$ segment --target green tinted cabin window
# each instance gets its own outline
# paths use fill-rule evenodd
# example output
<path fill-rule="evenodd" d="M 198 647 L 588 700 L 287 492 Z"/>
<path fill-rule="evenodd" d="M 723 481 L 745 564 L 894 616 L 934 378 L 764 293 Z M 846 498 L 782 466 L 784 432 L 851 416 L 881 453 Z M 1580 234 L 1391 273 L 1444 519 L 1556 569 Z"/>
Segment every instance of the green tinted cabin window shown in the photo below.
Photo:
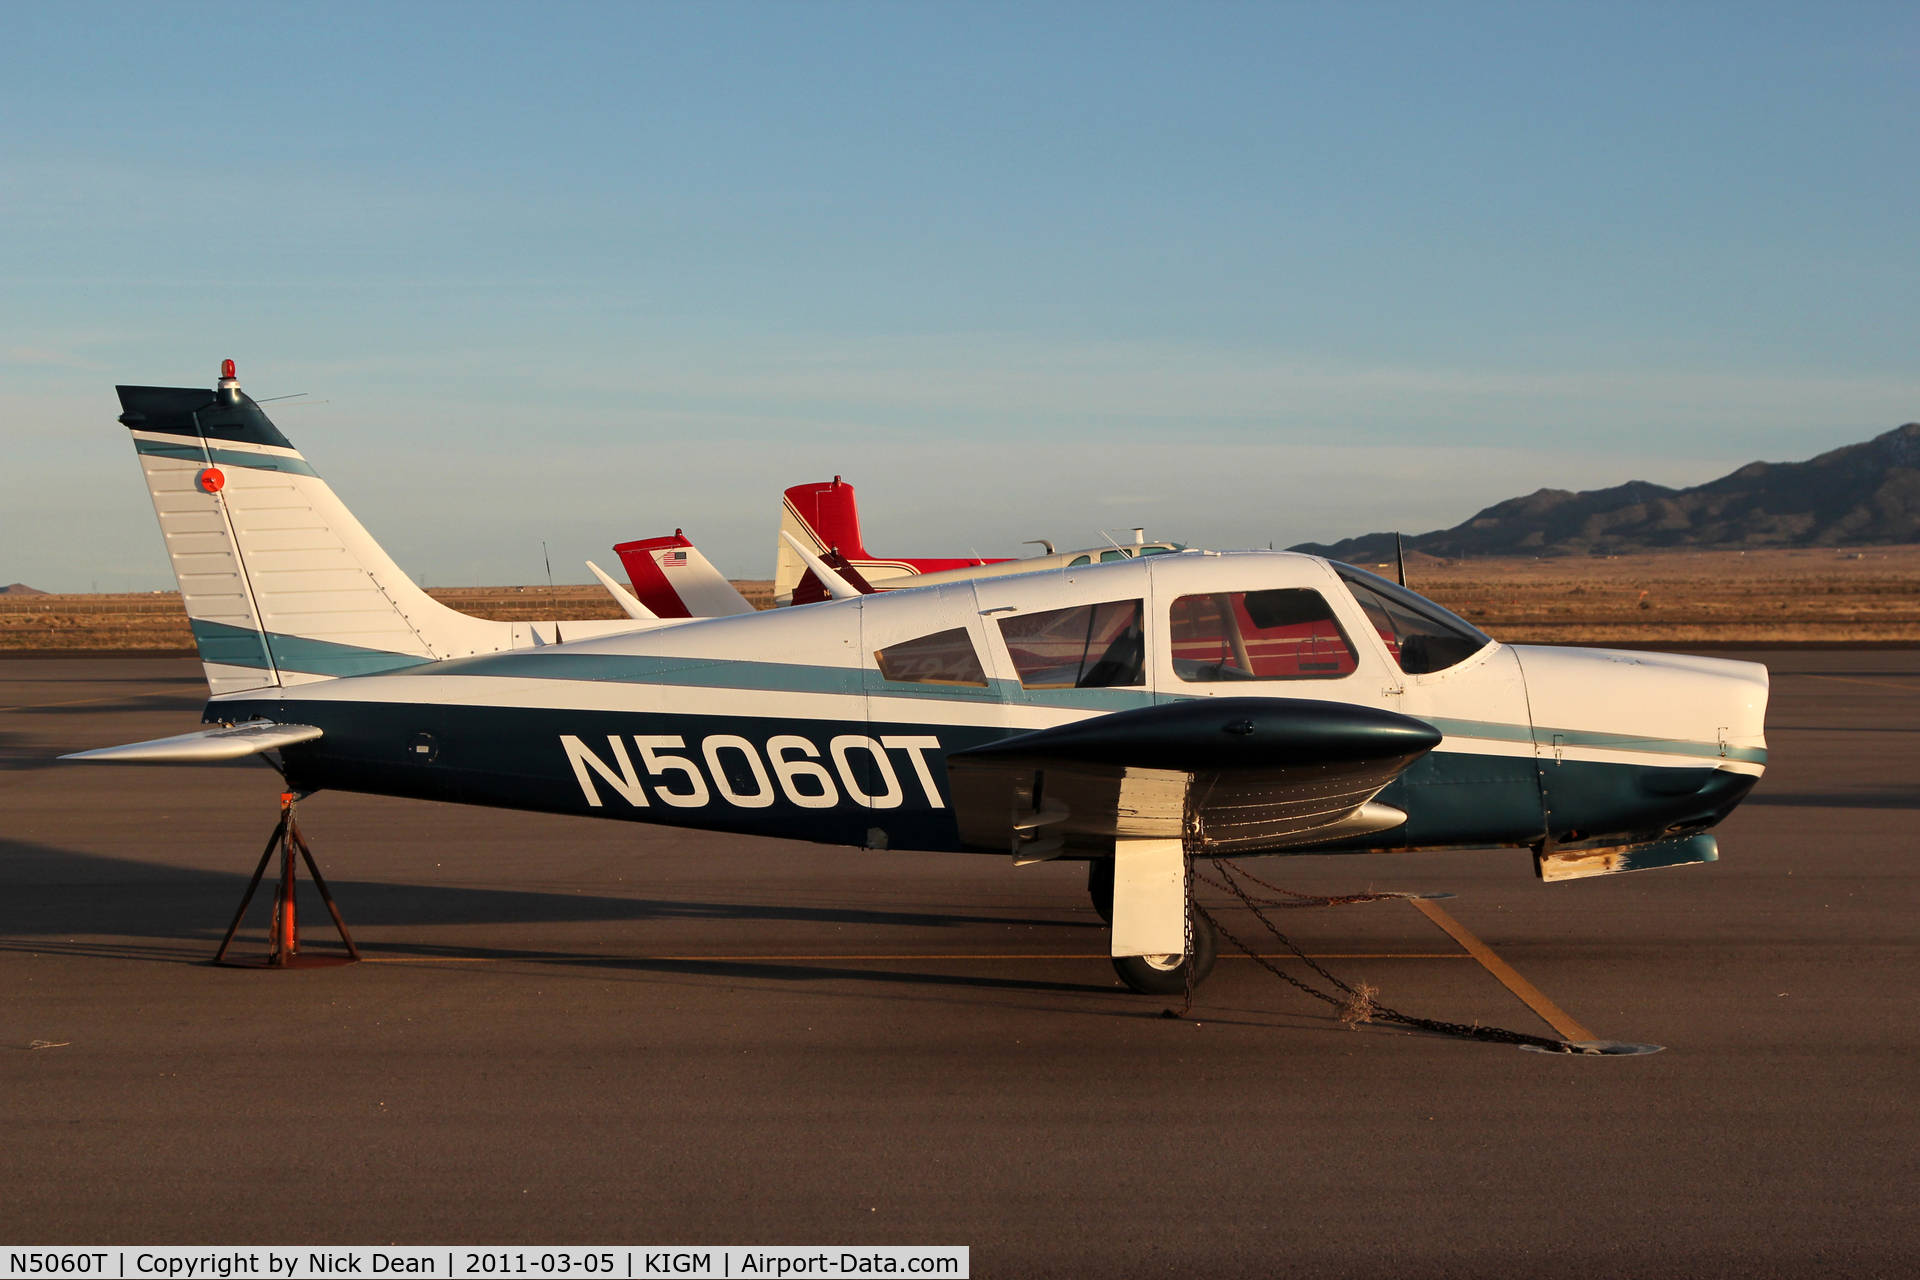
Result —
<path fill-rule="evenodd" d="M 956 628 L 892 645 L 876 652 L 875 657 L 884 679 L 891 682 L 987 687 L 987 677 L 966 628 Z"/>
<path fill-rule="evenodd" d="M 1317 679 L 1341 678 L 1355 671 L 1355 654 L 1323 595 L 1311 589 L 1275 589 L 1262 591 L 1181 596 L 1171 606 L 1169 635 L 1174 673 L 1184 682 Z"/>
<path fill-rule="evenodd" d="M 1129 553 L 1123 550 L 1117 549 L 1100 552 L 1100 562 L 1110 562 L 1122 560 L 1129 558 Z"/>
<path fill-rule="evenodd" d="M 1088 555 L 1080 555 L 1070 561 L 1067 567 L 1077 567 L 1086 566 L 1091 563 L 1091 557 Z"/>
<path fill-rule="evenodd" d="M 1137 686 L 1145 683 L 1144 659 L 1143 602 L 1136 599 L 1000 618 L 1000 630 L 1024 689 L 1047 689 Z"/>

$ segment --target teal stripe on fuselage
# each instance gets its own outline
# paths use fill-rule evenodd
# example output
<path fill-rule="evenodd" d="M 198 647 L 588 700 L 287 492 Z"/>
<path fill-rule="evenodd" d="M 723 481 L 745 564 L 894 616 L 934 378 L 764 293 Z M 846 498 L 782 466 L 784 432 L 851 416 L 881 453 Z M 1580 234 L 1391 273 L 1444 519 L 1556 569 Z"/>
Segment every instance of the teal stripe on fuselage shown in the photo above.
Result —
<path fill-rule="evenodd" d="M 1112 688 L 1025 690 L 1015 681 L 993 680 L 984 688 L 966 686 L 869 684 L 870 673 L 858 668 L 673 656 L 550 652 L 532 649 L 446 660 L 419 674 L 631 683 L 775 692 L 824 694 L 912 700 L 933 699 L 979 703 L 1023 703 L 1052 707 L 1109 711 L 1153 705 L 1153 694 L 1146 689 Z"/>
<path fill-rule="evenodd" d="M 317 473 L 305 460 L 211 446 L 183 437 L 176 441 L 133 440 L 139 454 L 175 458 L 195 462 L 209 462 L 215 465 L 255 469 L 318 477 Z"/>
<path fill-rule="evenodd" d="M 261 631 L 200 620 L 190 620 L 190 626 L 201 658 L 204 663 L 264 670 L 271 670 L 271 664 L 265 646 L 265 637 Z"/>
<path fill-rule="evenodd" d="M 1531 744 L 1533 737 L 1530 726 L 1499 722 L 1487 722 L 1423 716 L 1418 718 L 1432 725 L 1448 737 L 1460 737 Z"/>
<path fill-rule="evenodd" d="M 452 659 L 434 664 L 431 673 L 414 670 L 412 674 L 455 675 L 654 684 L 776 692 L 859 695 L 891 699 L 1022 703 L 1053 708 L 1114 711 L 1154 705 L 1155 695 L 1144 688 L 1023 689 L 1017 682 L 993 679 L 985 689 L 961 686 L 872 684 L 863 669 L 755 661 L 645 655 L 555 653 L 536 649 Z M 1564 744 L 1765 763 L 1765 750 L 1659 738 L 1554 729 L 1540 731 L 1542 744 L 1558 735 Z M 1447 736 L 1533 745 L 1535 731 L 1523 724 L 1423 717 Z"/>
<path fill-rule="evenodd" d="M 538 648 L 446 660 L 433 665 L 432 671 L 414 671 L 409 674 L 660 684 L 764 691 L 857 695 L 866 692 L 861 669 L 760 662 L 661 656 L 549 652 Z"/>
<path fill-rule="evenodd" d="M 1725 744 L 1546 727 L 1534 730 L 1523 725 L 1450 719 L 1437 717 L 1420 717 L 1450 737 L 1472 738 L 1521 743 L 1537 743 L 1549 748 L 1558 740 L 1559 745 L 1644 752 L 1703 758 L 1722 758 L 1764 764 L 1768 758 L 1766 749 L 1738 747 Z"/>
<path fill-rule="evenodd" d="M 430 659 L 303 637 L 257 631 L 204 620 L 191 620 L 191 627 L 204 662 L 261 669 L 277 666 L 280 670 L 336 677 L 371 675 L 431 663 Z M 262 642 L 271 647 L 271 664 Z"/>
<path fill-rule="evenodd" d="M 931 699 L 985 703 L 1005 703 L 1106 712 L 1154 705 L 1155 694 L 1136 688 L 1024 689 L 1016 682 L 993 679 L 985 689 L 963 686 L 870 684 L 863 669 L 785 663 L 648 655 L 558 653 L 538 648 L 439 661 L 276 633 L 267 635 L 275 662 L 285 670 L 336 677 L 398 673 L 665 685 L 681 687 L 872 697 L 908 701 Z M 1558 738 L 1562 745 L 1766 763 L 1766 750 L 1711 743 L 1564 729 L 1541 729 L 1537 739 L 1544 747 Z M 197 620 L 192 624 L 205 661 L 264 668 L 268 665 L 257 632 Z M 1421 716 L 1448 737 L 1532 745 L 1537 735 L 1527 725 Z"/>

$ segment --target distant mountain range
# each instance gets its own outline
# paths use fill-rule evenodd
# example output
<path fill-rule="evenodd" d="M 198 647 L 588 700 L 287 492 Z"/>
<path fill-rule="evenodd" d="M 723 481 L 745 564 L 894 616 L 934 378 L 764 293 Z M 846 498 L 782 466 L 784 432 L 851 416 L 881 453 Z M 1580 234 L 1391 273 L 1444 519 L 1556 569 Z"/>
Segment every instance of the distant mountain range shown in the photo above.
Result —
<path fill-rule="evenodd" d="M 1490 506 L 1459 526 L 1404 538 L 1406 549 L 1444 558 L 1616 554 L 1682 549 L 1876 545 L 1920 542 L 1920 423 L 1909 423 L 1875 438 L 1796 463 L 1753 462 L 1718 480 L 1683 490 L 1635 480 L 1609 489 L 1576 492 L 1546 488 Z M 1388 532 L 1347 539 L 1330 545 L 1307 543 L 1290 549 L 1343 561 L 1373 563 L 1392 560 L 1395 534 Z"/>
<path fill-rule="evenodd" d="M 17 582 L 0 589 L 0 595 L 44 595 L 48 593 Z"/>

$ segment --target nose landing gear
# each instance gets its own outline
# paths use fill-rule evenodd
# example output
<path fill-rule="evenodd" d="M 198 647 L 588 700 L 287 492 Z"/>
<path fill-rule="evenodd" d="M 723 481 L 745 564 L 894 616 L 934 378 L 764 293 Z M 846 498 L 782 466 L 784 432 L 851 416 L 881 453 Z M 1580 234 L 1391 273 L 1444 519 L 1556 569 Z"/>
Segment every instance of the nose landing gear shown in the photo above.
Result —
<path fill-rule="evenodd" d="M 1117 975 L 1126 986 L 1137 993 L 1162 996 L 1181 995 L 1187 990 L 1186 958 L 1182 953 L 1115 957 L 1112 962 Z M 1192 985 L 1197 988 L 1211 972 L 1217 959 L 1217 933 L 1210 919 L 1188 905 L 1194 961 Z M 1107 924 L 1112 925 L 1115 863 L 1113 858 L 1092 858 L 1088 864 L 1088 893 L 1096 912 Z"/>
<path fill-rule="evenodd" d="M 1186 958 L 1181 955 L 1115 957 L 1112 962 L 1115 971 L 1123 983 L 1135 992 L 1160 996 L 1182 995 L 1187 989 Z M 1217 958 L 1217 934 L 1209 918 L 1194 911 L 1190 917 L 1193 953 L 1193 970 L 1192 985 L 1196 988 L 1210 975 Z"/>

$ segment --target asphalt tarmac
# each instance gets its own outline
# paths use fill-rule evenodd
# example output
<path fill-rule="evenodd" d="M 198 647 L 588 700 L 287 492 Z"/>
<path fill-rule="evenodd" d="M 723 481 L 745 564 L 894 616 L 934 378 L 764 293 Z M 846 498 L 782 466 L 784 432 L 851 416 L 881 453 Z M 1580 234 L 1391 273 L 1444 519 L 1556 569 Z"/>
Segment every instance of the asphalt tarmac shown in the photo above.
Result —
<path fill-rule="evenodd" d="M 1245 960 L 1224 959 L 1184 1021 L 1115 983 L 1078 866 L 1010 867 L 1005 857 L 868 852 L 337 794 L 306 800 L 300 820 L 370 963 L 287 973 L 207 965 L 274 822 L 278 779 L 261 764 L 175 769 L 52 764 L 54 754 L 193 729 L 204 694 L 196 663 L 152 660 L 0 660 L 0 1235 L 9 1243 L 967 1244 L 976 1276 L 1910 1275 L 1920 1254 L 1915 816 L 1920 808 L 1920 651 L 1772 652 L 1771 771 L 1722 829 L 1720 863 L 1543 886 L 1523 851 L 1257 860 L 1256 872 L 1297 891 L 1450 891 L 1446 911 L 1598 1037 L 1666 1045 L 1653 1056 L 1566 1059 L 1373 1024 L 1354 1029 Z M 1282 926 L 1335 972 L 1411 1013 L 1545 1034 L 1548 1027 L 1436 925 L 1403 901 L 1281 912 Z M 307 946 L 327 950 L 326 916 L 303 903 Z M 261 950 L 259 903 L 245 945 Z"/>

